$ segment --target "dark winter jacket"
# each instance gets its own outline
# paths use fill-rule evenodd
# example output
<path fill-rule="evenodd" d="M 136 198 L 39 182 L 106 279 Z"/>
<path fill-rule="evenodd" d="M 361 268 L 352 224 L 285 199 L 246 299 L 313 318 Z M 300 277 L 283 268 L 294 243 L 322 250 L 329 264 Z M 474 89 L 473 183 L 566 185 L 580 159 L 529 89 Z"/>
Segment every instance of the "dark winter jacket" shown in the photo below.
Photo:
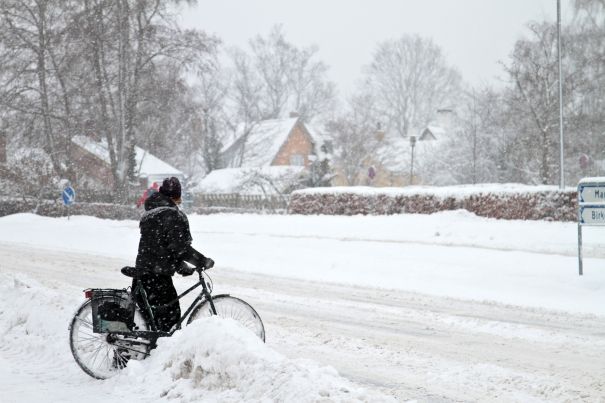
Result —
<path fill-rule="evenodd" d="M 186 216 L 169 197 L 158 192 L 151 195 L 145 202 L 145 212 L 140 221 L 140 231 L 141 235 L 136 262 L 136 266 L 139 270 L 164 275 L 172 275 L 183 267 L 183 261 L 187 261 L 197 266 L 202 266 L 205 260 L 204 256 L 191 247 L 192 238 L 190 233 L 189 224 Z"/>

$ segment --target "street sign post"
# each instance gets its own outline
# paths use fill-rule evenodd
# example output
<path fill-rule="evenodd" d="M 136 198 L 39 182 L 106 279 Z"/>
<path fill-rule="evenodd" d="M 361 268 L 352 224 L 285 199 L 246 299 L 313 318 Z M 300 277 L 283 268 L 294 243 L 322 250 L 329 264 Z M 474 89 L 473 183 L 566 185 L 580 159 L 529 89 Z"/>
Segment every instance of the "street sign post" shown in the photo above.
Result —
<path fill-rule="evenodd" d="M 68 211 L 68 221 L 70 217 L 69 208 L 74 202 L 75 204 L 75 191 L 71 186 L 67 186 L 63 189 L 62 194 L 62 198 L 65 206 L 67 207 Z"/>
<path fill-rule="evenodd" d="M 583 178 L 578 185 L 578 247 L 579 269 L 579 275 L 583 275 L 582 244 L 582 226 L 605 226 L 605 177 L 596 177 L 594 178 Z"/>

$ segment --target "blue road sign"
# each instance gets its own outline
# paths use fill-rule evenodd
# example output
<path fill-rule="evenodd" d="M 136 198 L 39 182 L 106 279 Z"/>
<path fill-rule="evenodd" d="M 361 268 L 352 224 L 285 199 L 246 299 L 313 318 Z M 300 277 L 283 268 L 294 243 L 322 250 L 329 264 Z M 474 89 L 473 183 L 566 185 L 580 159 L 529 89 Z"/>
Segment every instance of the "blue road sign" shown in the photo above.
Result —
<path fill-rule="evenodd" d="M 68 186 L 63 190 L 62 195 L 63 201 L 66 206 L 68 206 L 74 203 L 75 201 L 75 193 L 74 189 L 70 186 Z"/>

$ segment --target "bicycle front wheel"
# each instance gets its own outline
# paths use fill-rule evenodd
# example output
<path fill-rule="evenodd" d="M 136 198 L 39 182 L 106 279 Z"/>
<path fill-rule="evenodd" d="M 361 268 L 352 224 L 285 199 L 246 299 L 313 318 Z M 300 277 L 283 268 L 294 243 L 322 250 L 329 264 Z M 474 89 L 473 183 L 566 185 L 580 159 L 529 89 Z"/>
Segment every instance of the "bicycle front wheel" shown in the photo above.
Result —
<path fill-rule="evenodd" d="M 224 295 L 211 299 L 214 305 L 218 316 L 225 318 L 233 319 L 254 333 L 264 342 L 265 340 L 265 332 L 263 323 L 257 312 L 246 302 L 238 298 Z M 189 324 L 194 320 L 205 317 L 209 317 L 213 315 L 212 309 L 209 301 L 206 301 L 202 304 L 197 306 L 191 314 L 187 323 Z"/>
<path fill-rule="evenodd" d="M 128 359 L 142 359 L 146 357 L 150 349 L 150 345 L 138 343 L 129 343 L 125 337 L 106 333 L 93 333 L 92 306 L 91 300 L 87 300 L 78 309 L 70 324 L 70 347 L 75 360 L 82 370 L 92 377 L 98 379 L 106 379 L 115 375 L 126 366 Z M 147 330 L 147 325 L 137 306 L 134 319 L 136 330 Z"/>

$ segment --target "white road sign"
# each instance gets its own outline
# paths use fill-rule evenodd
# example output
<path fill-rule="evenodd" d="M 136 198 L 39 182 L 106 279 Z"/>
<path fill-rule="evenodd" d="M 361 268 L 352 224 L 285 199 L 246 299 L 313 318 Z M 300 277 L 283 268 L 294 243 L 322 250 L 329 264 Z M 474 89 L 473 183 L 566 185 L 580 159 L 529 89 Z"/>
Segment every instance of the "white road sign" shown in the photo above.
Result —
<path fill-rule="evenodd" d="M 597 225 L 605 225 L 605 204 L 601 205 L 580 205 L 580 224 Z"/>
<path fill-rule="evenodd" d="M 579 203 L 605 203 L 605 184 L 595 185 L 597 184 L 585 184 L 587 185 L 580 184 L 579 193 L 580 198 Z"/>

